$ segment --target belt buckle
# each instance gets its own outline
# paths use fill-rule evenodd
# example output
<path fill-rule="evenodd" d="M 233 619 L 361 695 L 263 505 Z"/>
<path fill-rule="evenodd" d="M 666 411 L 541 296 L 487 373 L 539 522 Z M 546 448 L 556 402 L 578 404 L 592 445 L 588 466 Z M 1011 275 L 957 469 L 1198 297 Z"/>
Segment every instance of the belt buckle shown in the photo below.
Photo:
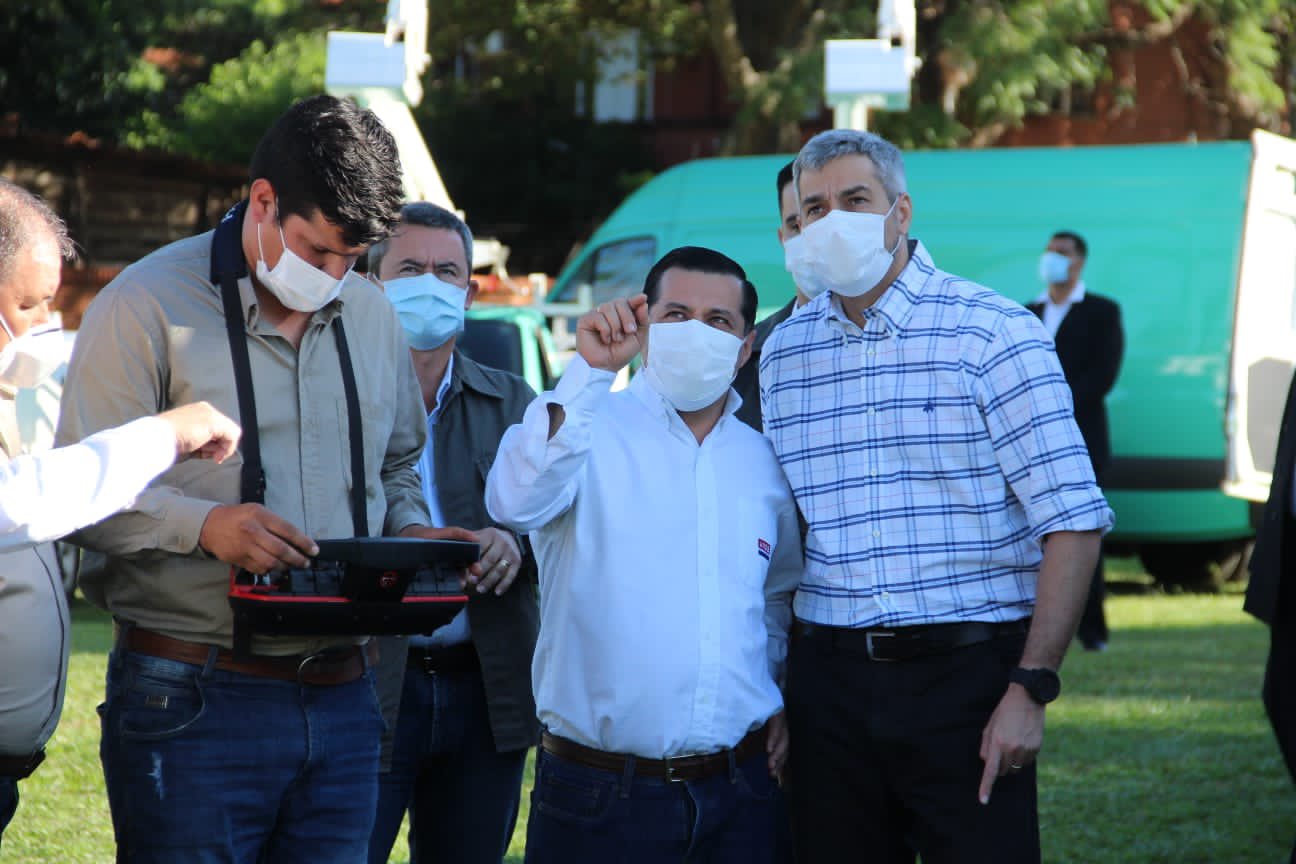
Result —
<path fill-rule="evenodd" d="M 892 658 L 888 658 L 878 657 L 875 653 L 874 639 L 881 639 L 894 638 L 896 634 L 888 632 L 865 631 L 866 649 L 869 659 L 878 662 L 894 662 Z"/>
<path fill-rule="evenodd" d="M 675 763 L 676 760 L 670 757 L 664 757 L 663 761 L 665 765 L 665 777 L 668 783 L 679 783 L 684 782 L 684 778 L 676 773 L 677 769 Z"/>

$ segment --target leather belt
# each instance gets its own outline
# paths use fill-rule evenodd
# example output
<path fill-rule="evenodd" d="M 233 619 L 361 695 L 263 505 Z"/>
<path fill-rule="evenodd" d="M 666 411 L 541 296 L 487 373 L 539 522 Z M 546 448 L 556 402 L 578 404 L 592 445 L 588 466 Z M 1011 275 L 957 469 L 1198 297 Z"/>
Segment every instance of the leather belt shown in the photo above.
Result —
<path fill-rule="evenodd" d="M 6 756 L 0 755 L 0 777 L 7 777 L 19 780 L 29 777 L 44 760 L 46 755 L 45 750 L 41 749 L 31 754 L 23 756 Z"/>
<path fill-rule="evenodd" d="M 440 674 L 457 677 L 465 677 L 480 669 L 480 662 L 472 641 L 450 645 L 434 646 L 421 646 L 413 645 L 409 648 L 407 668 L 419 670 L 426 674 Z"/>
<path fill-rule="evenodd" d="M 371 639 L 364 645 L 339 646 L 306 656 L 280 656 L 252 655 L 236 658 L 233 652 L 218 647 L 215 669 L 252 676 L 327 686 L 350 683 L 362 677 L 367 667 L 377 663 L 378 651 L 376 641 Z M 214 646 L 172 638 L 150 630 L 131 627 L 124 640 L 126 649 L 142 654 L 199 666 L 205 665 Z"/>
<path fill-rule="evenodd" d="M 797 620 L 793 629 L 794 637 L 809 640 L 848 653 L 857 653 L 877 662 L 903 661 L 949 653 L 958 649 L 990 641 L 1000 636 L 1026 634 L 1031 619 L 1025 618 L 1016 621 L 1000 623 L 986 622 L 961 622 L 893 628 L 855 628 L 835 627 Z"/>
<path fill-rule="evenodd" d="M 740 760 L 765 752 L 767 723 L 759 728 L 747 733 L 736 746 L 710 754 L 682 756 L 663 759 L 652 759 L 608 752 L 584 746 L 576 742 L 546 732 L 542 734 L 541 746 L 547 752 L 556 757 L 589 767 L 623 775 L 629 762 L 633 762 L 634 776 L 662 779 L 672 782 L 681 782 L 697 780 L 730 770 L 731 759 Z"/>

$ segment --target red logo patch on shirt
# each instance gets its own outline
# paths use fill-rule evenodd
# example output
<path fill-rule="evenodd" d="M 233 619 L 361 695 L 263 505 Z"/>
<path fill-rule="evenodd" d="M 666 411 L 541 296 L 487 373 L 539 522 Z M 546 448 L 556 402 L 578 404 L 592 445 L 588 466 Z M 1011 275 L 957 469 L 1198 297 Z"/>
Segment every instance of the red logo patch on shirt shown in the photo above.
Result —
<path fill-rule="evenodd" d="M 758 538 L 758 554 L 763 558 L 768 561 L 771 557 L 772 548 L 769 542 L 763 539 Z"/>

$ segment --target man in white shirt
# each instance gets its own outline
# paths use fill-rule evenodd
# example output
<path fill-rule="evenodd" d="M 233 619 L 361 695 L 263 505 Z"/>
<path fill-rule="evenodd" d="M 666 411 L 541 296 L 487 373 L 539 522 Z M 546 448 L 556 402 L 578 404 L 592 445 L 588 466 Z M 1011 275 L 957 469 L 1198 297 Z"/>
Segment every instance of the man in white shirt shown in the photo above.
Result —
<path fill-rule="evenodd" d="M 60 363 L 63 335 L 49 326 L 50 306 L 59 285 L 62 259 L 71 255 L 72 247 L 63 224 L 42 201 L 9 181 L 0 180 L 0 659 L 0 835 L 14 814 L 18 801 L 18 784 L 44 760 L 44 746 L 58 722 L 65 690 L 70 622 L 65 595 L 49 541 L 99 520 L 128 504 L 154 477 L 190 452 L 220 460 L 233 453 L 240 435 L 237 425 L 205 403 L 194 404 L 93 435 L 78 444 L 33 455 L 21 455 L 16 433 L 15 394 L 22 388 L 38 386 Z"/>
<path fill-rule="evenodd" d="M 648 272 L 644 294 L 604 304 L 579 320 L 577 354 L 558 386 L 529 405 L 523 423 L 507 431 L 487 482 L 486 501 L 492 517 L 531 536 L 541 575 L 541 626 L 533 673 L 538 715 L 545 729 L 537 764 L 526 850 L 530 864 L 578 862 L 772 861 L 779 803 L 777 782 L 787 750 L 780 691 L 792 592 L 800 573 L 801 554 L 794 502 L 767 440 L 733 416 L 741 400 L 729 385 L 750 354 L 756 293 L 739 264 L 713 250 L 686 246 L 668 253 Z M 608 393 L 614 377 L 642 348 L 646 365 L 623 392 Z"/>

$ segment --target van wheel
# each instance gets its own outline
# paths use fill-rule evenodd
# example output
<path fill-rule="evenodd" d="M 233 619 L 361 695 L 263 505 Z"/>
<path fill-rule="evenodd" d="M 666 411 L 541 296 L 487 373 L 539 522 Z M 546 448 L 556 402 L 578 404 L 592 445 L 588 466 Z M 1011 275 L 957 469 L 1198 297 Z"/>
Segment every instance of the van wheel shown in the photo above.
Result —
<path fill-rule="evenodd" d="M 1253 542 L 1250 538 L 1241 540 L 1167 544 L 1143 544 L 1139 549 L 1140 560 L 1145 570 L 1160 584 L 1168 588 L 1201 593 L 1218 593 L 1225 583 L 1245 581 Z"/>

